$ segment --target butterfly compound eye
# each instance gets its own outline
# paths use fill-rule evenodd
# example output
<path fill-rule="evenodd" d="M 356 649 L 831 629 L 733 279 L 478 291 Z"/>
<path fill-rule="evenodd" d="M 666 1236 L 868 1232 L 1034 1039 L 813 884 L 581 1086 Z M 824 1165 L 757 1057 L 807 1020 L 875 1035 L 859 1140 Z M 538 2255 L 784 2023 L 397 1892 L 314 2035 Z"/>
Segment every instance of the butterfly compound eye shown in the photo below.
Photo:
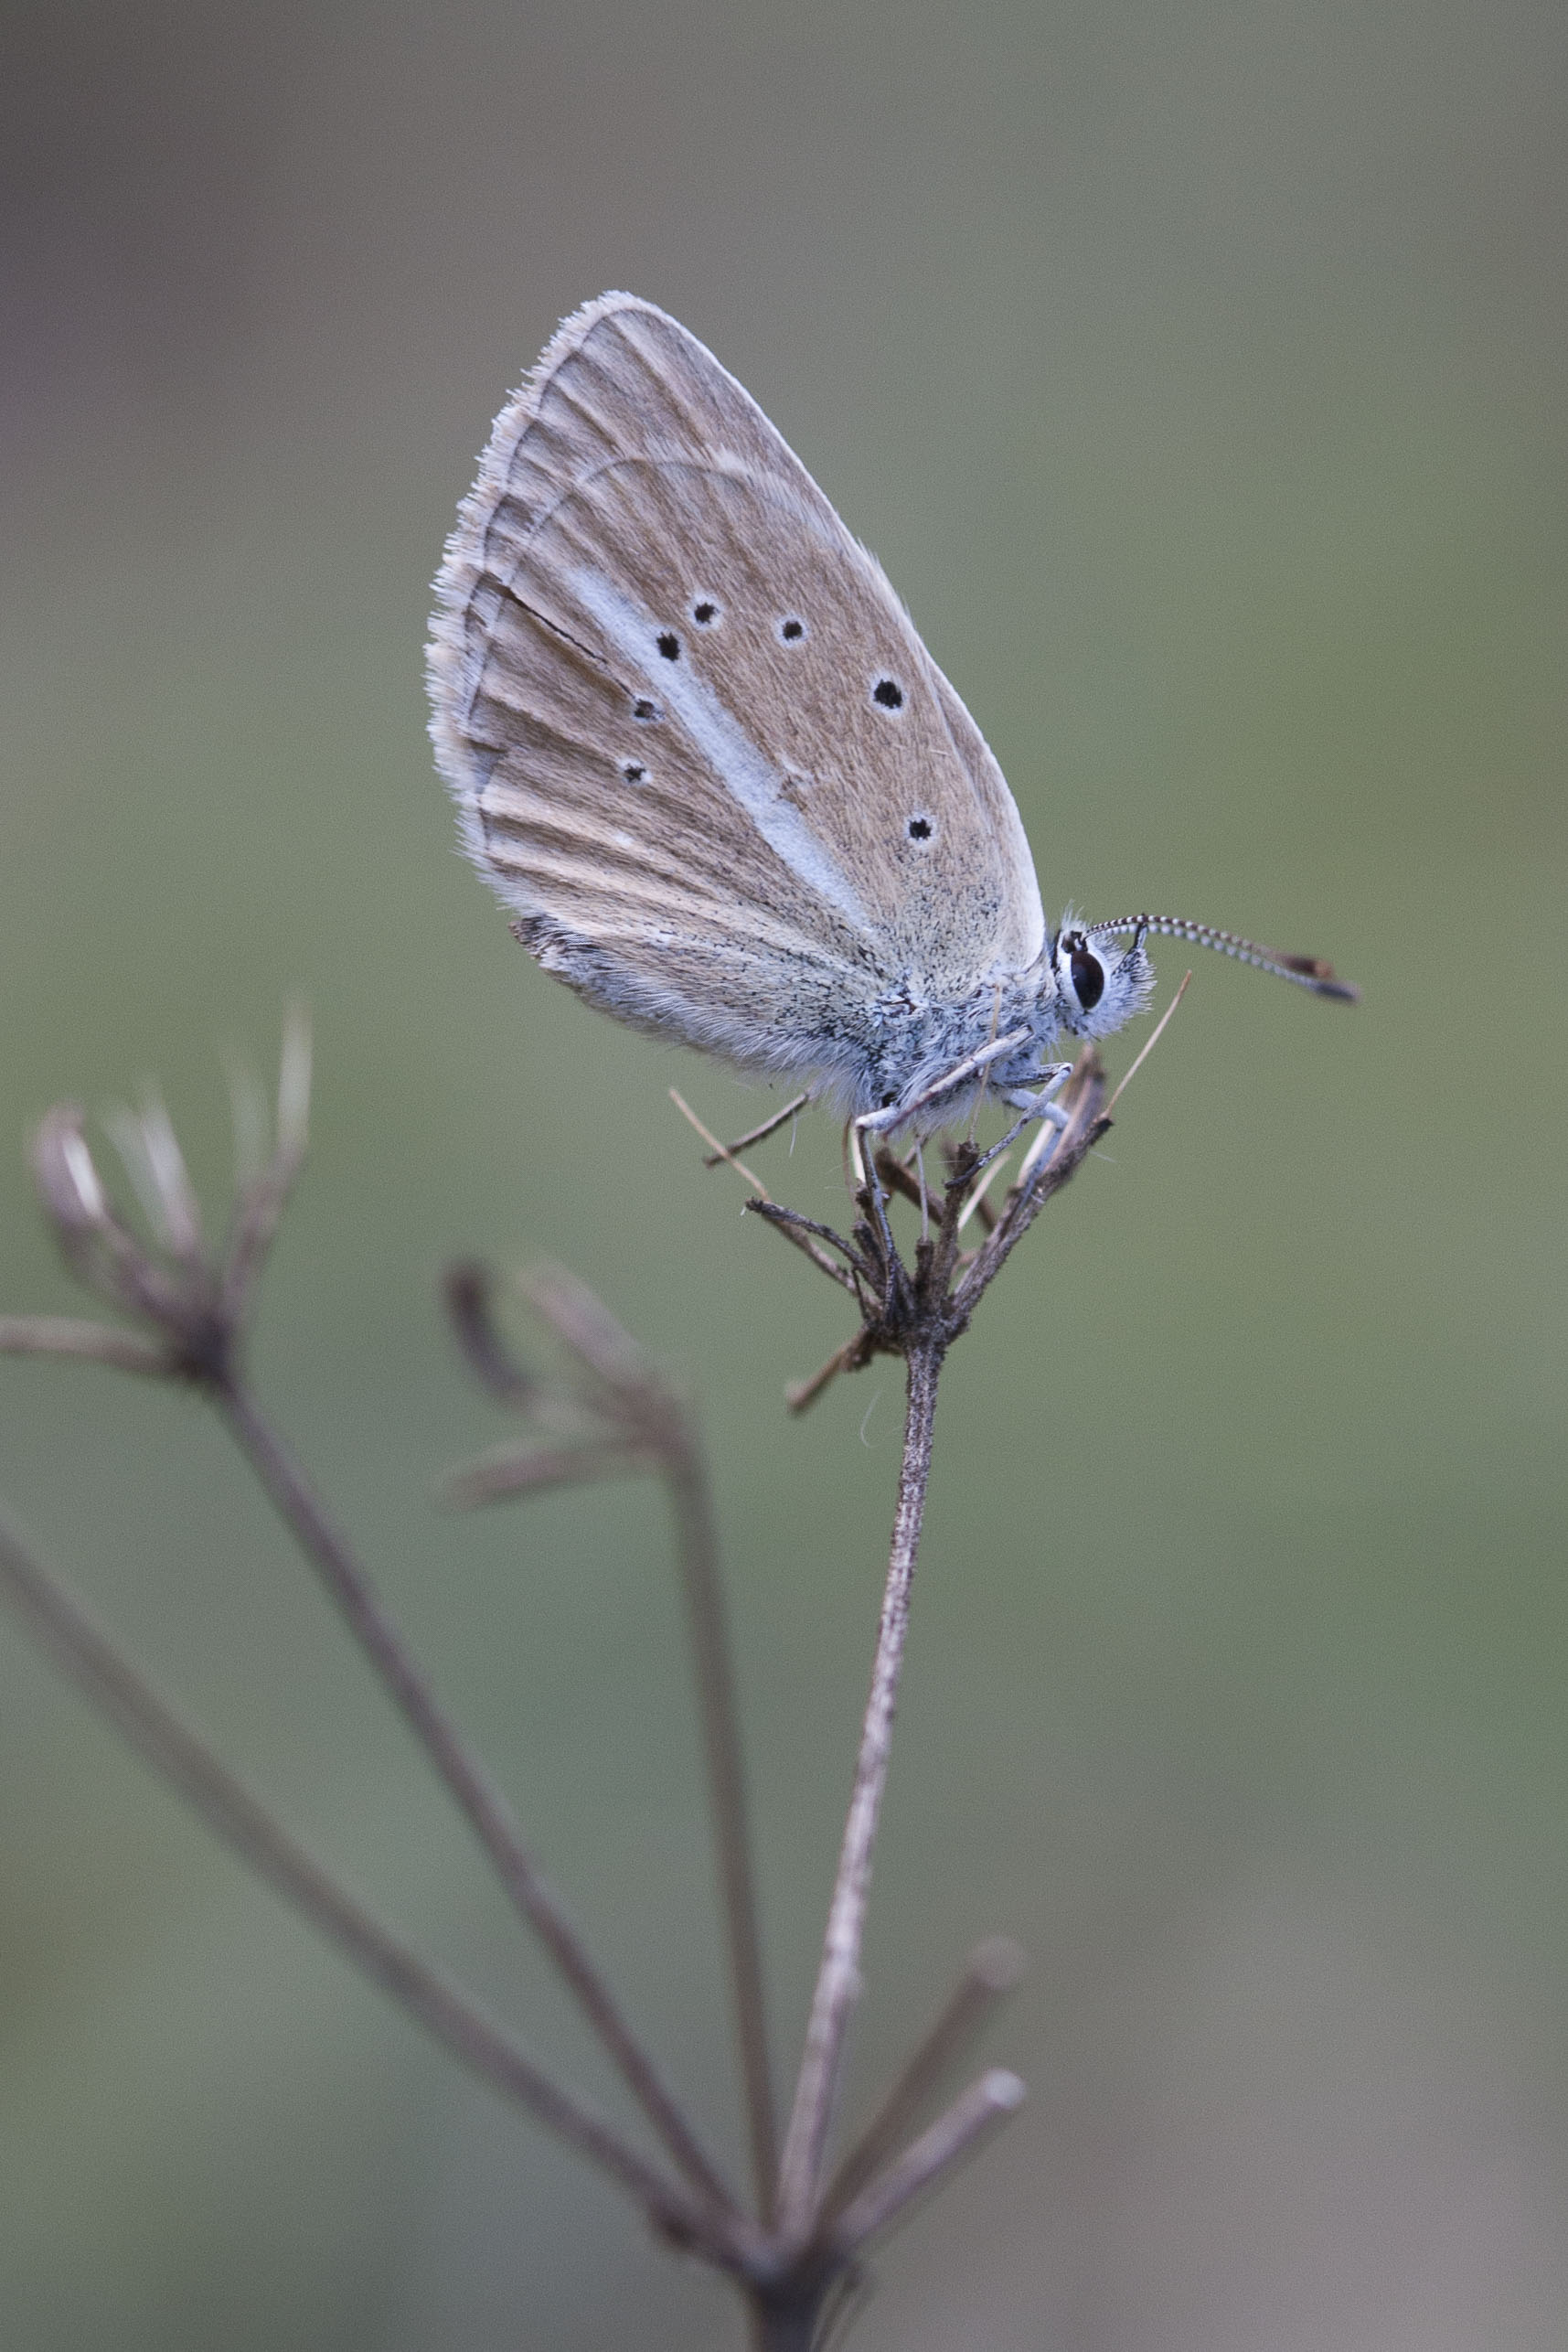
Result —
<path fill-rule="evenodd" d="M 1105 978 L 1104 969 L 1097 956 L 1081 942 L 1072 946 L 1070 956 L 1070 970 L 1072 985 L 1083 1010 L 1088 1011 L 1097 1004 L 1103 995 Z"/>

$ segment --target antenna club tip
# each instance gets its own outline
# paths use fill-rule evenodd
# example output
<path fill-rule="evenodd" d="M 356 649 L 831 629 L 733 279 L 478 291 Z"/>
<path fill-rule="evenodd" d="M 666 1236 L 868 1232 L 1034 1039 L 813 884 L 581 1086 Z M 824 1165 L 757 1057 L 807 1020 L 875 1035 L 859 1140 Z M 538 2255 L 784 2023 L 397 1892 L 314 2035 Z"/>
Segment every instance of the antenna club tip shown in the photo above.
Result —
<path fill-rule="evenodd" d="M 1290 973 L 1307 982 L 1317 992 L 1330 1000 L 1347 1002 L 1359 1002 L 1362 992 L 1358 986 L 1339 978 L 1328 962 L 1320 958 L 1303 956 L 1285 955 L 1279 958 L 1280 963 Z"/>

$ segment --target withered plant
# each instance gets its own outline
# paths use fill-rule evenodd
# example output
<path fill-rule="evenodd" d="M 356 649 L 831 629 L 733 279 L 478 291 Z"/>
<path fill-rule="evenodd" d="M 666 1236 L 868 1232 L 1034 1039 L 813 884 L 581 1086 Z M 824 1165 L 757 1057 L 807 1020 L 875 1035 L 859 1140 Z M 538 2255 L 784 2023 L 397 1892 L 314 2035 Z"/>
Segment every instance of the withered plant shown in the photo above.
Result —
<path fill-rule="evenodd" d="M 871 2245 L 1019 2105 L 1024 2089 L 1015 2073 L 990 2068 L 926 2121 L 960 2058 L 1022 1967 L 1018 1947 L 999 1937 L 982 1943 L 859 2134 L 838 2152 L 833 2143 L 928 1481 L 941 1367 L 1012 1252 L 1110 1124 L 1101 1065 L 1086 1052 L 1062 1094 L 1063 1125 L 1045 1128 L 994 1204 L 1005 1160 L 965 1141 L 947 1148 L 940 1183 L 880 1143 L 850 1157 L 851 1229 L 844 1235 L 769 1199 L 732 1148 L 707 1142 L 753 1187 L 748 1204 L 847 1294 L 856 1328 L 817 1375 L 790 1394 L 802 1411 L 834 1376 L 891 1353 L 905 1363 L 907 1406 L 890 1554 L 867 1701 L 821 1958 L 786 2118 L 775 2111 L 737 1710 L 713 1515 L 697 1428 L 687 1399 L 581 1282 L 554 1268 L 527 1278 L 525 1294 L 559 1342 L 565 1373 L 547 1380 L 522 1368 L 501 1332 L 487 1270 L 463 1265 L 447 1276 L 446 1304 L 467 1365 L 522 1424 L 518 1439 L 453 1475 L 452 1498 L 476 1505 L 560 1485 L 641 1472 L 662 1481 L 673 1515 L 711 1811 L 751 2176 L 749 2196 L 726 2178 L 547 1882 L 501 1791 L 433 1692 L 346 1537 L 257 1398 L 245 1345 L 266 1260 L 305 1151 L 309 1044 L 297 1023 L 285 1036 L 275 1121 L 265 1154 L 243 1155 L 225 1234 L 210 1241 L 168 1117 L 155 1101 L 112 1128 L 151 1240 L 111 1198 L 74 1107 L 50 1111 L 36 1136 L 32 1161 L 43 1208 L 73 1273 L 116 1313 L 112 1323 L 33 1316 L 0 1320 L 0 1352 L 76 1357 L 195 1388 L 218 1414 L 479 1842 L 517 1910 L 543 1945 L 657 2141 L 657 2158 L 534 2062 L 512 2031 L 364 1910 L 180 1720 L 6 1522 L 0 1522 L 0 1590 L 57 1664 L 241 1858 L 453 2054 L 624 2190 L 658 2236 L 731 2282 L 759 2352 L 811 2352 L 856 2302 Z M 895 1243 L 891 1213 L 901 1201 L 920 1217 L 910 1257 Z"/>

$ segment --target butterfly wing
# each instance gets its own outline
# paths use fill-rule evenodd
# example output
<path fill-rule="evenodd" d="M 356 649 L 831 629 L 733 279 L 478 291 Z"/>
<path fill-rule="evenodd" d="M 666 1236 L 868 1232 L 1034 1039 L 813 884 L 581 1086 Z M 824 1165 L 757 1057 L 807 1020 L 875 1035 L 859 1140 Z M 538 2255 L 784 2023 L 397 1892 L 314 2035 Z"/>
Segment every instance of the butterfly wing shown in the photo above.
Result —
<path fill-rule="evenodd" d="M 569 318 L 497 424 L 443 563 L 430 660 L 433 740 L 475 864 L 519 915 L 518 931 L 542 964 L 612 1012 L 757 1067 L 851 1073 L 883 1000 L 955 1002 L 1038 956 L 1045 931 L 1028 843 L 1001 772 L 885 579 L 753 401 L 695 338 L 653 305 L 611 294 Z"/>

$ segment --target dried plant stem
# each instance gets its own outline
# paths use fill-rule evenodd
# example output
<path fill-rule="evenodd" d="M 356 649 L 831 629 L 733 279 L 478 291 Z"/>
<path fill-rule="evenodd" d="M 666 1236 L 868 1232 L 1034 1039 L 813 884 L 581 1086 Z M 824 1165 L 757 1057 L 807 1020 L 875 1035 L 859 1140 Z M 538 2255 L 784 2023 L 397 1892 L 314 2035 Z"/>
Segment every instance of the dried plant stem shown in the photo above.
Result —
<path fill-rule="evenodd" d="M 834 2244 L 847 2255 L 890 2224 L 903 2208 L 976 2147 L 982 2137 L 1018 2109 L 1026 2093 L 1019 2077 L 1006 2069 L 994 2069 L 972 2085 L 879 2177 L 841 2214 L 833 2234 Z"/>
<path fill-rule="evenodd" d="M 740 1151 L 769 1138 L 792 1120 L 811 1102 L 812 1095 L 809 1088 L 797 1094 L 768 1118 L 727 1146 L 711 1153 L 704 1162 L 705 1166 L 711 1168 L 723 1164 L 726 1159 L 732 1160 Z"/>
<path fill-rule="evenodd" d="M 166 1378 L 169 1368 L 167 1351 L 121 1326 L 94 1324 L 75 1318 L 30 1316 L 0 1318 L 0 1354 L 50 1355 L 99 1363 L 112 1368 Z"/>
<path fill-rule="evenodd" d="M 877 1831 L 891 1749 L 891 1731 L 907 1631 L 910 1603 L 930 1468 L 942 1343 L 933 1337 L 912 1345 L 907 1359 L 907 1417 L 890 1557 L 869 1696 L 852 1790 L 791 2119 L 781 2165 L 778 2218 L 782 2237 L 805 2240 L 810 2234 L 848 2026 L 860 1990 L 860 1953 Z"/>
<path fill-rule="evenodd" d="M 671 1506 L 708 1782 L 749 2144 L 758 2211 L 770 2217 L 775 2187 L 777 2144 L 768 2056 L 760 1938 L 746 1817 L 744 1768 L 711 1495 L 696 1425 L 685 1398 L 656 1370 L 594 1294 L 562 1268 L 542 1266 L 524 1278 L 525 1294 L 576 1360 L 580 1379 L 569 1400 L 578 1434 L 554 1446 L 530 1438 L 484 1459 L 450 1482 L 449 1492 L 461 1502 L 485 1502 L 554 1483 L 655 1470 L 663 1480 Z M 552 1391 L 517 1364 L 493 1318 L 490 1277 L 479 1264 L 449 1268 L 445 1291 L 455 1333 L 470 1364 L 490 1392 L 540 1425 Z"/>
<path fill-rule="evenodd" d="M 713 1157 L 711 1164 L 724 1164 L 732 1167 L 754 1191 L 759 1199 L 771 1204 L 771 1197 L 759 1178 L 706 1127 L 677 1090 L 670 1088 L 668 1096 L 701 1139 L 710 1146 Z M 808 1237 L 818 1229 L 807 1221 L 786 1214 L 779 1219 L 780 1229 L 813 1263 L 844 1287 L 850 1287 L 841 1270 Z"/>
<path fill-rule="evenodd" d="M 1193 976 L 1189 968 L 1171 1000 L 1135 1059 L 1119 1082 L 1106 1107 L 1106 1117 L 1114 1115 L 1116 1105 L 1136 1074 L 1151 1054 L 1180 1005 Z"/>
<path fill-rule="evenodd" d="M 59 1666 L 138 1752 L 181 1794 L 240 1859 L 461 2060 L 625 2187 L 666 2234 L 698 2246 L 724 2268 L 741 2268 L 744 2257 L 730 2223 L 668 2182 L 595 2112 L 542 2074 L 509 2036 L 444 1977 L 368 1915 L 276 1822 L 165 1704 L 5 1524 L 0 1521 L 0 1591 Z"/>
<path fill-rule="evenodd" d="M 777 2187 L 777 2136 L 768 2050 L 763 1965 L 745 1798 L 744 1768 L 719 1553 L 709 1481 L 695 1439 L 690 1434 L 670 1456 L 666 1482 L 673 1512 L 703 1739 L 729 1958 L 751 2161 L 759 2215 L 765 2224 L 773 2215 Z"/>
<path fill-rule="evenodd" d="M 1105 1085 L 1103 1069 L 1092 1046 L 1082 1056 L 1059 1100 L 1069 1119 L 1048 1155 L 1010 1188 L 993 1230 L 961 1276 L 953 1292 L 952 1311 L 955 1326 L 962 1329 L 983 1295 L 1049 1200 L 1065 1186 L 1112 1123 L 1104 1109 Z"/>
<path fill-rule="evenodd" d="M 633 2034 L 566 1914 L 535 1863 L 505 1800 L 453 1725 L 382 1607 L 375 1589 L 245 1385 L 236 1376 L 217 1392 L 214 1399 L 232 1435 L 304 1556 L 318 1571 L 347 1624 L 475 1833 L 516 1907 L 539 1936 L 680 2171 L 720 2214 L 734 2213 L 733 2197 L 703 2151 L 652 2060 Z"/>
<path fill-rule="evenodd" d="M 856 1362 L 860 1347 L 860 1335 L 858 1331 L 851 1339 L 841 1345 L 816 1373 L 805 1379 L 785 1385 L 785 1399 L 789 1411 L 796 1416 L 805 1413 L 833 1380 Z"/>
<path fill-rule="evenodd" d="M 841 2163 L 823 2197 L 816 2229 L 819 2242 L 830 2236 L 839 2217 L 896 2155 L 922 2105 L 1022 1975 L 1024 1962 L 1022 1949 L 1009 1938 L 995 1937 L 977 1946 L 944 2007 Z"/>
<path fill-rule="evenodd" d="M 464 2062 L 628 2189 L 656 2229 L 730 2275 L 744 2299 L 757 2352 L 810 2352 L 860 2287 L 864 2248 L 1019 2103 L 1023 2085 L 1001 2069 L 980 2077 L 913 2141 L 905 2141 L 963 2046 L 1016 1975 L 1020 1956 L 1001 1939 L 977 1950 L 959 1984 L 825 2187 L 825 2162 L 860 1982 L 864 1928 L 931 1462 L 937 1387 L 944 1357 L 1018 1242 L 1109 1125 L 1098 1058 L 1086 1048 L 1061 1098 L 1061 1130 L 1041 1135 L 996 1212 L 975 1189 L 986 1162 L 971 1139 L 951 1149 L 940 1201 L 870 1136 L 871 1175 L 849 1133 L 856 1221 L 848 1238 L 762 1196 L 748 1203 L 855 1299 L 860 1328 L 791 1400 L 801 1406 L 834 1375 L 891 1352 L 906 1363 L 907 1416 L 888 1569 L 851 1792 L 787 2133 L 778 2154 L 739 1722 L 710 1494 L 690 1407 L 588 1289 L 559 1269 L 537 1269 L 527 1292 L 576 1362 L 564 1384 L 539 1381 L 514 1363 L 490 1317 L 484 1270 L 456 1267 L 447 1285 L 455 1331 L 484 1384 L 528 1425 L 527 1441 L 475 1465 L 458 1485 L 465 1500 L 656 1469 L 672 1505 L 701 1725 L 758 2218 L 744 2214 L 611 1994 L 527 1846 L 506 1800 L 435 1695 L 365 1572 L 248 1387 L 241 1344 L 257 1279 L 304 1147 L 305 1045 L 292 1031 L 280 1085 L 276 1149 L 261 1173 L 241 1178 L 226 1246 L 210 1264 L 183 1159 L 160 1104 L 119 1121 L 123 1155 L 155 1234 L 151 1251 L 116 1210 L 91 1160 L 79 1111 L 61 1105 L 42 1122 L 32 1154 L 40 1196 L 69 1264 L 137 1329 L 39 1318 L 0 1318 L 0 1352 L 69 1355 L 192 1384 L 208 1398 L 328 1593 L 684 2178 L 677 2180 L 539 2069 L 507 2034 L 338 1887 L 184 1726 L 0 1524 L 0 1597 L 11 1600 L 76 1682 L 251 1866 Z M 890 1192 L 918 1204 L 922 1225 L 912 1265 L 900 1258 L 889 1220 Z M 985 1240 L 960 1256 L 965 1212 L 978 1214 Z M 720 1160 L 752 1173 L 686 1110 Z"/>

